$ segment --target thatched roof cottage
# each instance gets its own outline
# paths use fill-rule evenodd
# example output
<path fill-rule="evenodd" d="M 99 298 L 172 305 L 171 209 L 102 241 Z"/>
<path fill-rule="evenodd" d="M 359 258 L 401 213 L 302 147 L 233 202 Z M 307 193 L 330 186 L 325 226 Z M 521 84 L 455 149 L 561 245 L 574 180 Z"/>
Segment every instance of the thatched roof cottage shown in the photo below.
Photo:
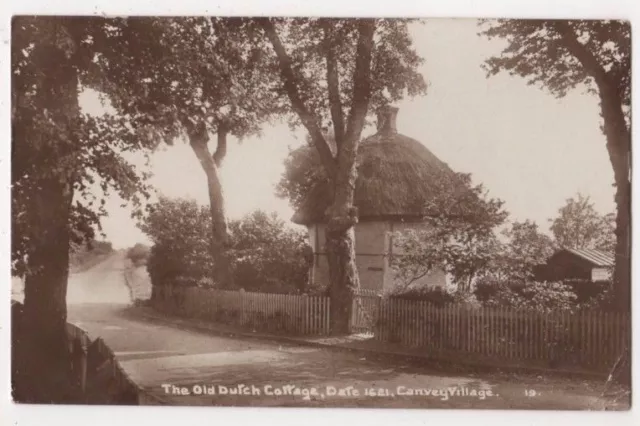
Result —
<path fill-rule="evenodd" d="M 396 127 L 397 107 L 387 107 L 379 112 L 377 133 L 363 140 L 360 145 L 357 158 L 358 170 L 355 192 L 355 201 L 359 214 L 359 222 L 355 228 L 357 264 L 362 288 L 379 291 L 391 288 L 394 284 L 394 274 L 389 265 L 390 255 L 402 255 L 394 245 L 390 234 L 404 229 L 426 226 L 423 220 L 424 207 L 434 196 L 439 187 L 434 182 L 442 181 L 443 175 L 453 175 L 453 171 L 418 141 L 398 133 Z M 330 204 L 330 189 L 325 182 L 314 187 L 292 219 L 295 223 L 307 226 L 314 255 L 312 278 L 315 284 L 327 284 L 329 279 L 328 264 L 324 248 L 326 223 L 325 212 Z M 444 272 L 438 270 L 422 278 L 418 284 L 444 287 L 446 279 Z"/>

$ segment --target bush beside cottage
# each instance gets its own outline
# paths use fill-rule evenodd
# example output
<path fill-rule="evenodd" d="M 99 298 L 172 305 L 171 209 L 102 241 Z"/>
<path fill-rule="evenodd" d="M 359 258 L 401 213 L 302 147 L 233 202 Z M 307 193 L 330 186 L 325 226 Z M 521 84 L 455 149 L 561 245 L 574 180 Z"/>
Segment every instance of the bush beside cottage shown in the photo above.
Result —
<path fill-rule="evenodd" d="M 228 226 L 230 238 L 229 253 L 231 260 L 237 289 L 256 292 L 289 293 L 301 293 L 307 291 L 309 268 L 308 246 L 305 233 L 289 228 L 273 214 L 256 211 L 239 220 L 231 221 Z M 214 265 L 209 249 L 210 228 L 211 224 L 208 208 L 198 205 L 193 201 L 162 198 L 141 227 L 154 243 L 150 250 L 147 262 L 147 269 L 153 286 L 177 285 L 229 289 L 226 283 L 215 283 L 210 276 Z"/>

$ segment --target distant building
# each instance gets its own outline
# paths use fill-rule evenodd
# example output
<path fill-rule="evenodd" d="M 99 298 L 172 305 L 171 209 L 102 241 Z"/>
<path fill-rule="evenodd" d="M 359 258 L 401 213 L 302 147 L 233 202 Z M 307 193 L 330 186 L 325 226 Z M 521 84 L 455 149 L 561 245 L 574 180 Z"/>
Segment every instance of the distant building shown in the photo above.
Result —
<path fill-rule="evenodd" d="M 590 249 L 561 249 L 554 253 L 547 261 L 547 263 L 536 268 L 535 274 L 538 281 L 544 281 L 586 280 L 593 282 L 603 282 L 611 279 L 615 261 L 613 256 L 607 253 L 601 251 Z"/>
<path fill-rule="evenodd" d="M 443 174 L 453 176 L 453 171 L 418 141 L 398 133 L 396 127 L 397 108 L 389 107 L 378 112 L 378 133 L 361 141 L 357 157 L 358 169 L 354 204 L 358 208 L 359 222 L 355 227 L 356 259 L 360 280 L 361 288 L 376 291 L 382 291 L 393 287 L 395 279 L 394 272 L 389 264 L 390 255 L 402 255 L 392 241 L 391 232 L 427 226 L 423 221 L 424 205 L 435 196 L 436 187 L 435 183 Z M 312 279 L 316 285 L 327 285 L 329 281 L 329 269 L 325 248 L 326 211 L 331 202 L 330 189 L 325 182 L 313 188 L 292 219 L 295 223 L 307 226 L 314 257 Z M 413 284 L 417 286 L 444 287 L 449 279 L 442 270 L 436 269 Z"/>

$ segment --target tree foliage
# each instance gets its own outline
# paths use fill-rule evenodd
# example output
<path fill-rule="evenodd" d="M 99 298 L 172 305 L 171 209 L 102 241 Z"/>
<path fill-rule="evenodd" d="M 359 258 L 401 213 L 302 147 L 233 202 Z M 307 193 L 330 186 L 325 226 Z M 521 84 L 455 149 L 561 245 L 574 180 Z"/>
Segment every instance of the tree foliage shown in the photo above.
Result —
<path fill-rule="evenodd" d="M 160 197 L 159 201 L 152 206 L 148 215 L 140 224 L 140 228 L 150 239 L 153 243 L 147 263 L 147 268 L 151 280 L 154 286 L 175 285 L 212 285 L 210 272 L 213 267 L 213 261 L 209 248 L 209 239 L 211 223 L 209 210 L 199 205 L 193 200 L 171 199 L 164 197 Z"/>
<path fill-rule="evenodd" d="M 525 78 L 529 84 L 544 88 L 559 97 L 563 97 L 570 91 L 577 88 L 585 89 L 592 93 L 598 93 L 598 79 L 606 78 L 611 81 L 624 107 L 628 109 L 631 103 L 630 81 L 631 47 L 630 26 L 628 22 L 611 20 L 581 20 L 577 21 L 500 19 L 500 20 L 483 20 L 481 34 L 491 39 L 498 38 L 507 41 L 507 46 L 499 56 L 489 58 L 486 62 L 486 70 L 491 76 L 503 71 Z"/>
<path fill-rule="evenodd" d="M 495 260 L 495 265 L 492 275 L 497 279 L 509 281 L 524 282 L 531 280 L 533 278 L 534 268 L 538 265 L 544 264 L 553 253 L 556 247 L 554 243 L 550 237 L 539 232 L 537 223 L 528 220 L 522 222 L 514 221 L 510 227 L 504 230 L 503 234 L 507 239 L 504 243 L 502 250 Z"/>
<path fill-rule="evenodd" d="M 304 233 L 286 227 L 285 223 L 274 214 L 270 215 L 261 211 L 256 211 L 239 220 L 229 222 L 231 244 L 229 251 L 235 282 L 246 291 L 285 293 L 294 293 L 307 291 L 309 264 L 309 247 Z M 195 201 L 162 197 L 140 227 L 153 241 L 147 267 L 153 286 L 174 285 L 226 288 L 225 283 L 213 283 L 210 272 L 215 262 L 208 247 L 211 222 L 209 209 L 198 205 Z"/>
<path fill-rule="evenodd" d="M 150 255 L 150 247 L 144 244 L 140 243 L 136 243 L 133 247 L 130 247 L 127 251 L 126 255 L 127 257 L 135 267 L 145 265 Z"/>
<path fill-rule="evenodd" d="M 366 115 L 383 105 L 399 100 L 408 95 L 413 96 L 426 93 L 426 82 L 417 69 L 424 61 L 417 54 L 412 45 L 407 25 L 412 20 L 400 19 L 377 19 L 372 22 L 356 19 L 299 18 L 295 19 L 270 19 L 266 26 L 272 25 L 287 55 L 299 97 L 300 104 L 304 105 L 303 118 L 297 109 L 302 105 L 291 105 L 294 113 L 290 117 L 290 125 L 312 127 L 310 135 L 313 145 L 318 136 L 327 139 L 323 129 L 331 129 L 333 137 L 339 146 L 346 135 L 346 115 L 356 111 L 349 111 L 353 106 L 354 97 L 362 96 L 355 87 L 360 83 L 354 79 L 357 63 L 358 40 L 363 24 L 371 24 L 373 31 L 371 51 L 370 74 L 369 103 Z M 279 91 L 286 96 L 289 89 L 283 77 Z M 308 118 L 313 118 L 313 122 L 305 122 Z"/>
<path fill-rule="evenodd" d="M 274 293 L 301 293 L 309 291 L 309 273 L 313 257 L 312 250 L 307 241 L 307 234 L 296 229 L 288 228 L 285 222 L 278 218 L 275 213 L 270 214 L 257 210 L 236 221 L 230 222 L 230 231 L 232 243 L 231 255 L 233 260 L 236 281 L 239 287 L 247 291 L 254 291 Z"/>
<path fill-rule="evenodd" d="M 241 137 L 259 132 L 259 125 L 282 106 L 276 91 L 276 85 L 268 77 L 269 63 L 264 60 L 266 45 L 244 18 L 191 17 L 169 18 L 136 17 L 115 19 L 111 24 L 118 27 L 103 40 L 95 41 L 111 47 L 96 58 L 95 65 L 107 78 L 95 82 L 94 88 L 108 94 L 114 108 L 121 114 L 131 116 L 137 129 L 152 128 L 170 144 L 178 135 L 186 135 L 200 124 L 204 124 L 208 133 L 216 134 L 221 126 L 230 134 Z"/>
<path fill-rule="evenodd" d="M 558 210 L 558 217 L 550 221 L 551 228 L 558 246 L 565 248 L 582 249 L 595 249 L 610 253 L 614 253 L 615 243 L 615 218 L 613 214 L 602 215 L 597 212 L 589 197 L 579 194 L 577 196 L 567 199 L 566 204 Z"/>
<path fill-rule="evenodd" d="M 459 289 L 468 292 L 475 277 L 489 269 L 493 260 L 501 247 L 494 230 L 505 221 L 507 214 L 502 208 L 503 204 L 501 200 L 488 197 L 482 185 L 472 186 L 470 174 L 455 174 L 454 182 L 444 178 L 437 182 L 438 190 L 434 191 L 435 196 L 425 207 L 424 214 L 426 226 L 394 233 L 393 238 L 394 245 L 400 249 L 401 254 L 391 259 L 391 264 L 403 286 L 409 285 L 435 268 L 442 268 L 452 276 Z"/>
<path fill-rule="evenodd" d="M 284 162 L 284 171 L 276 187 L 276 195 L 281 198 L 288 200 L 291 207 L 295 210 L 299 209 L 313 187 L 324 182 L 329 182 L 326 172 L 321 163 L 317 151 L 308 140 L 307 144 L 294 150 L 290 151 Z"/>

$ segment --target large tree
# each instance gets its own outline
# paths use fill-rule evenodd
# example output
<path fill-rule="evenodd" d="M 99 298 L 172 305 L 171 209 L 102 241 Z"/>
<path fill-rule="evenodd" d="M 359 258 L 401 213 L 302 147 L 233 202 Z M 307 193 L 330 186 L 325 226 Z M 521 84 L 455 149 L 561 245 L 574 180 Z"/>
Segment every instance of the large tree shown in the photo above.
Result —
<path fill-rule="evenodd" d="M 507 46 L 498 56 L 487 59 L 486 66 L 489 74 L 494 75 L 502 71 L 525 78 L 529 83 L 546 89 L 556 96 L 561 97 L 571 90 L 581 87 L 598 96 L 607 150 L 613 168 L 616 189 L 615 200 L 617 206 L 616 227 L 616 263 L 614 275 L 614 291 L 618 308 L 625 311 L 630 310 L 630 200 L 631 196 L 630 171 L 631 46 L 631 30 L 629 22 L 606 20 L 583 20 L 577 21 L 555 20 L 514 20 L 483 21 L 486 26 L 481 33 L 491 38 L 497 37 L 507 41 Z"/>
<path fill-rule="evenodd" d="M 259 125 L 273 114 L 285 111 L 273 83 L 269 78 L 269 63 L 264 60 L 265 42 L 253 29 L 244 18 L 187 17 L 177 18 L 137 18 L 117 19 L 118 31 L 111 34 L 105 44 L 113 47 L 96 58 L 96 65 L 107 78 L 97 83 L 96 88 L 108 94 L 112 104 L 121 115 L 136 117 L 132 124 L 136 129 L 152 126 L 161 138 L 171 145 L 180 135 L 187 140 L 205 173 L 209 196 L 211 215 L 210 247 L 214 258 L 213 276 L 219 286 L 234 287 L 228 250 L 230 245 L 223 190 L 218 172 L 227 151 L 227 137 L 231 135 L 239 138 L 259 132 Z M 212 151 L 209 146 L 212 134 L 217 136 L 215 147 Z"/>
<path fill-rule="evenodd" d="M 65 327 L 66 319 L 66 298 L 70 245 L 72 241 L 90 240 L 101 215 L 106 214 L 104 197 L 111 189 L 139 206 L 146 189 L 143 175 L 124 159 L 122 152 L 147 149 L 153 146 L 153 140 L 133 134 L 126 119 L 109 116 L 94 118 L 81 113 L 78 97 L 80 87 L 96 77 L 92 72 L 92 62 L 99 48 L 92 42 L 114 30 L 104 19 L 61 17 L 15 17 L 12 22 L 12 169 L 11 217 L 12 221 L 12 273 L 25 279 L 24 308 L 14 341 L 18 355 L 14 362 L 14 397 L 22 401 L 41 402 L 61 402 L 69 397 L 69 367 Z"/>
<path fill-rule="evenodd" d="M 327 211 L 326 248 L 330 272 L 331 328 L 333 333 L 347 333 L 348 329 L 354 291 L 360 286 L 355 260 L 354 226 L 358 220 L 358 213 L 353 203 L 356 177 L 356 156 L 362 131 L 371 110 L 388 102 L 399 99 L 408 91 L 411 95 L 425 92 L 426 85 L 421 75 L 416 72 L 421 60 L 412 48 L 406 20 L 358 19 L 263 19 L 256 20 L 274 49 L 283 90 L 295 115 L 293 124 L 302 124 L 307 130 L 331 185 L 333 201 Z M 335 154 L 328 142 L 324 128 L 330 126 L 335 139 Z"/>
<path fill-rule="evenodd" d="M 564 206 L 559 209 L 557 218 L 550 220 L 552 231 L 558 246 L 566 248 L 583 249 L 595 249 L 612 253 L 615 246 L 614 219 L 612 214 L 602 215 L 596 211 L 594 206 L 589 197 L 579 194 L 574 198 L 569 198 Z"/>

